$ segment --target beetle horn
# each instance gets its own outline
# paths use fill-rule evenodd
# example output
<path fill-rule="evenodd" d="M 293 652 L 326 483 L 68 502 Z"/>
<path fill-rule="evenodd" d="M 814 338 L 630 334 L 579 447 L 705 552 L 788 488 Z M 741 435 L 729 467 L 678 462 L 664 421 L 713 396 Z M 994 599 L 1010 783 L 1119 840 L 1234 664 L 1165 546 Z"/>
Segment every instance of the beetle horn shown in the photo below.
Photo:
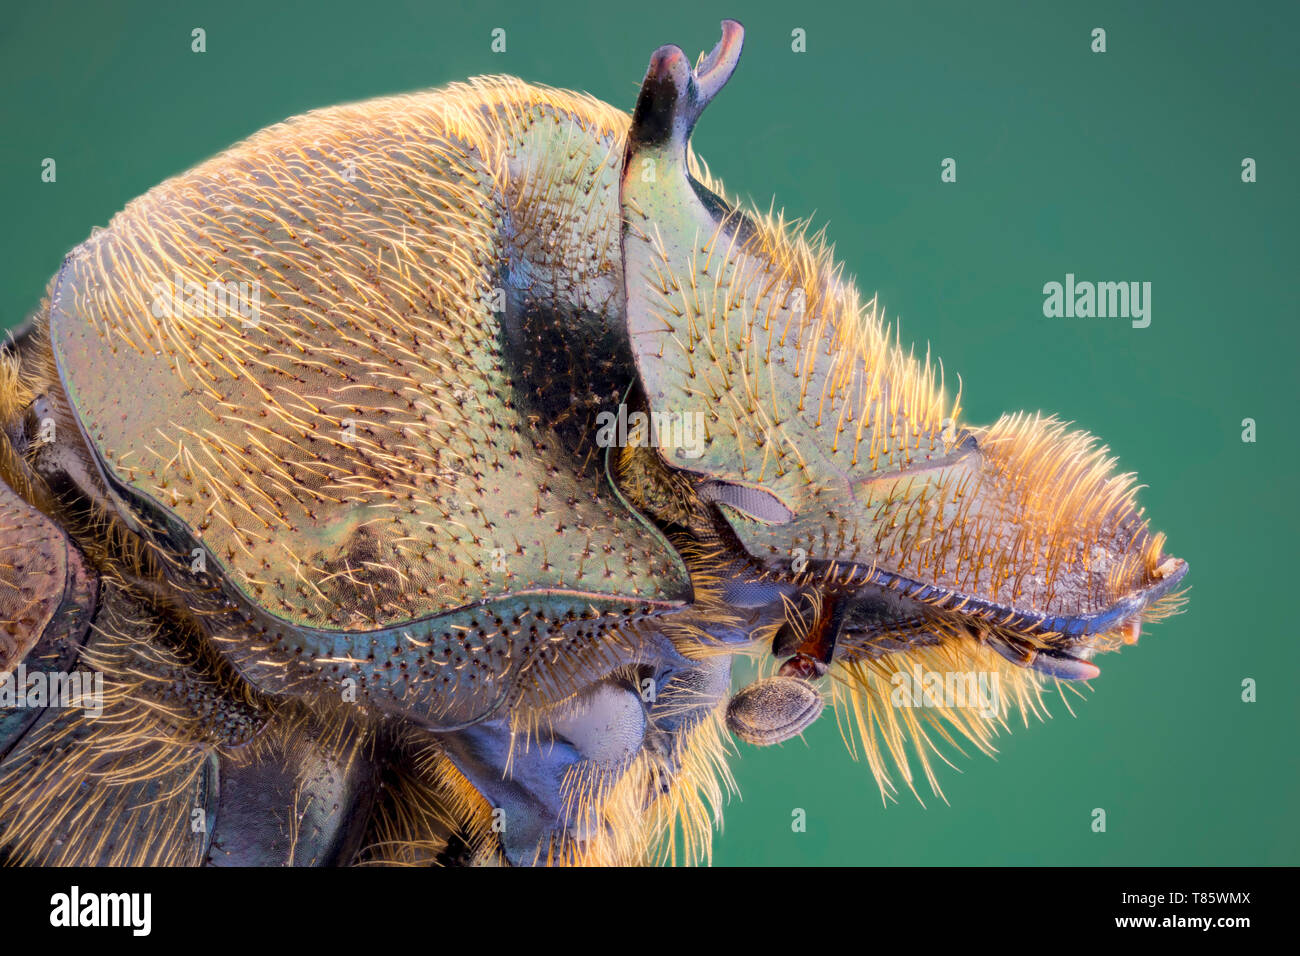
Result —
<path fill-rule="evenodd" d="M 689 147 L 689 137 L 702 111 L 732 75 L 738 63 L 743 41 L 743 27 L 732 19 L 722 22 L 722 38 L 693 71 L 684 53 L 674 44 L 661 47 L 653 54 L 636 104 L 629 131 L 620 185 L 623 272 L 627 297 L 627 329 L 641 382 L 652 408 L 663 406 L 662 380 L 672 372 L 661 367 L 665 361 L 658 337 L 671 330 L 663 317 L 662 300 L 677 295 L 677 273 L 689 270 L 686 264 L 696 255 L 695 244 L 726 229 L 725 245 L 733 233 L 747 234 L 751 230 L 745 217 L 737 214 L 715 190 L 719 188 Z"/>
<path fill-rule="evenodd" d="M 723 20 L 722 37 L 709 54 L 692 71 L 684 52 L 675 45 L 664 45 L 653 53 L 635 107 L 629 135 L 628 156 L 645 147 L 672 147 L 680 160 L 693 128 L 703 110 L 732 75 L 738 63 L 743 43 L 743 27 L 735 20 Z"/>

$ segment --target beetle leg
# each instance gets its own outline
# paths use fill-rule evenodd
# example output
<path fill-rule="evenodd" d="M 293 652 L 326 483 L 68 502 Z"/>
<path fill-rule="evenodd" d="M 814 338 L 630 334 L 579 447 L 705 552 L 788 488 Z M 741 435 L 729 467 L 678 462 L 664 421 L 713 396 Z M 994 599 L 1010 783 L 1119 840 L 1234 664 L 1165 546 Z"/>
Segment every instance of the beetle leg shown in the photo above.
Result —
<path fill-rule="evenodd" d="M 445 755 L 492 808 L 493 830 L 505 860 L 516 865 L 543 862 L 643 863 L 649 840 L 657 834 L 655 802 L 665 798 L 672 807 L 676 787 L 698 785 L 690 773 L 715 754 L 692 755 L 691 748 L 711 743 L 697 734 L 718 711 L 730 684 L 730 655 L 721 654 L 694 661 L 683 656 L 658 632 L 643 637 L 634 661 L 593 682 L 564 704 L 534 711 L 525 721 L 500 717 L 436 736 Z M 629 827 L 645 833 L 646 840 L 628 839 Z"/>
<path fill-rule="evenodd" d="M 591 828 L 600 824 L 598 809 L 572 797 L 565 783 L 576 775 L 595 793 L 600 793 L 642 747 L 645 731 L 645 711 L 637 694 L 612 682 L 599 682 L 532 733 L 519 732 L 507 718 L 481 722 L 463 730 L 438 736 L 447 756 L 493 808 L 495 826 L 506 861 L 517 866 L 540 861 L 551 847 L 563 847 L 589 836 Z"/>

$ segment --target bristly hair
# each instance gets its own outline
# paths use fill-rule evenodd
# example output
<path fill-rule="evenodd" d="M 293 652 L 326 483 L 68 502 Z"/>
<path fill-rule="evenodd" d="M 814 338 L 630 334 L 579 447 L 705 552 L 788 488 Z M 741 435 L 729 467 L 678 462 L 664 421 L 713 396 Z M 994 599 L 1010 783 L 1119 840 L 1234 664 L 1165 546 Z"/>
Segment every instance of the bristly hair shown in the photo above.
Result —
<path fill-rule="evenodd" d="M 571 818 L 581 827 L 587 839 L 539 847 L 537 862 L 550 864 L 595 865 L 711 864 L 713 831 L 721 826 L 721 813 L 726 797 L 737 790 L 726 760 L 729 738 L 722 724 L 721 708 L 714 708 L 683 733 L 674 767 L 669 765 L 664 755 L 644 747 L 620 774 L 600 775 L 577 764 L 567 773 L 562 786 Z"/>

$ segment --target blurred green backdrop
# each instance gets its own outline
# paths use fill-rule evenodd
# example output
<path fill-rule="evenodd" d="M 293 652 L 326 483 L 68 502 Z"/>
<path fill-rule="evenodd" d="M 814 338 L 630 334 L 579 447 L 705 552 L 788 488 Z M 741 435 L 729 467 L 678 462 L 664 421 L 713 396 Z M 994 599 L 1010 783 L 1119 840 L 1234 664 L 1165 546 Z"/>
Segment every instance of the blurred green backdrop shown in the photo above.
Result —
<path fill-rule="evenodd" d="M 0 269 L 0 322 L 15 324 L 34 308 L 63 254 L 135 196 L 269 123 L 312 108 L 498 71 L 587 92 L 630 110 L 651 50 L 671 41 L 693 53 L 713 46 L 722 16 L 739 18 L 748 30 L 740 71 L 700 124 L 694 144 L 733 193 L 828 222 L 841 258 L 921 348 L 927 341 L 962 380 L 968 421 L 987 423 L 1006 410 L 1043 408 L 1098 434 L 1150 486 L 1141 500 L 1192 570 L 1189 612 L 1146 633 L 1137 647 L 1107 658 L 1090 700 L 1003 739 L 997 761 L 974 755 L 940 771 L 947 798 L 883 806 L 866 766 L 849 761 L 829 714 L 800 741 L 764 751 L 746 747 L 733 765 L 743 798 L 730 801 L 716 864 L 1300 864 L 1296 675 L 1300 670 L 1292 611 L 1298 445 L 1284 430 L 1296 417 L 1298 197 L 1297 66 L 1297 3 L 853 3 L 791 2 L 522 3 L 333 2 L 310 6 L 227 0 L 204 3 L 11 4 L 0 24 Z M 1042 285 L 1070 271 L 1081 279 L 1152 282 L 1152 325 L 1139 331 L 1122 319 L 1044 319 Z M 207 53 L 191 53 L 191 28 L 207 30 Z M 1241 182 L 1242 158 L 1258 161 L 1258 183 Z M 1241 702 L 1242 679 L 1258 680 L 1258 703 Z M 43 158 L 57 159 L 57 183 L 40 181 Z M 507 30 L 507 52 L 490 52 L 490 31 Z M 1107 809 L 1107 833 L 1090 831 L 1094 807 Z M 940 182 L 940 162 L 956 159 L 957 182 Z M 1258 443 L 1241 441 L 1245 417 L 1258 421 Z M 791 832 L 793 809 L 808 811 L 807 833 Z M 1107 52 L 1090 52 L 1094 27 L 1106 29 Z M 806 30 L 806 53 L 791 52 L 793 29 Z"/>

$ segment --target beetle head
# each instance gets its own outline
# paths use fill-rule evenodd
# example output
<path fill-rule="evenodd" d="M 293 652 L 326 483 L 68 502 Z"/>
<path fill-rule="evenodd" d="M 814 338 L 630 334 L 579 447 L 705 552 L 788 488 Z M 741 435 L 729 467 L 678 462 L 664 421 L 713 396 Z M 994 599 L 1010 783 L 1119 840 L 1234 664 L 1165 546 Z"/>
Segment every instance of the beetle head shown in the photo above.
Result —
<path fill-rule="evenodd" d="M 700 113 L 733 71 L 740 54 L 741 27 L 727 21 L 719 46 L 692 71 L 680 49 L 665 46 L 654 54 L 633 116 L 621 184 L 628 331 L 646 405 L 662 424 L 703 433 L 698 448 L 668 445 L 657 453 L 672 479 L 643 480 L 644 498 L 669 517 L 702 503 L 719 519 L 720 531 L 758 565 L 763 579 L 816 590 L 818 607 L 833 607 L 841 661 L 876 661 L 895 651 L 960 645 L 1059 680 L 1095 677 L 1092 653 L 1134 640 L 1141 621 L 1168 611 L 1166 596 L 1186 572 L 1186 563 L 1168 556 L 1134 501 L 1135 484 L 1090 436 L 1038 415 L 1007 415 L 990 428 L 966 427 L 936 365 L 905 350 L 872 301 L 864 301 L 825 243 L 782 219 L 737 209 L 692 154 L 686 141 Z"/>

